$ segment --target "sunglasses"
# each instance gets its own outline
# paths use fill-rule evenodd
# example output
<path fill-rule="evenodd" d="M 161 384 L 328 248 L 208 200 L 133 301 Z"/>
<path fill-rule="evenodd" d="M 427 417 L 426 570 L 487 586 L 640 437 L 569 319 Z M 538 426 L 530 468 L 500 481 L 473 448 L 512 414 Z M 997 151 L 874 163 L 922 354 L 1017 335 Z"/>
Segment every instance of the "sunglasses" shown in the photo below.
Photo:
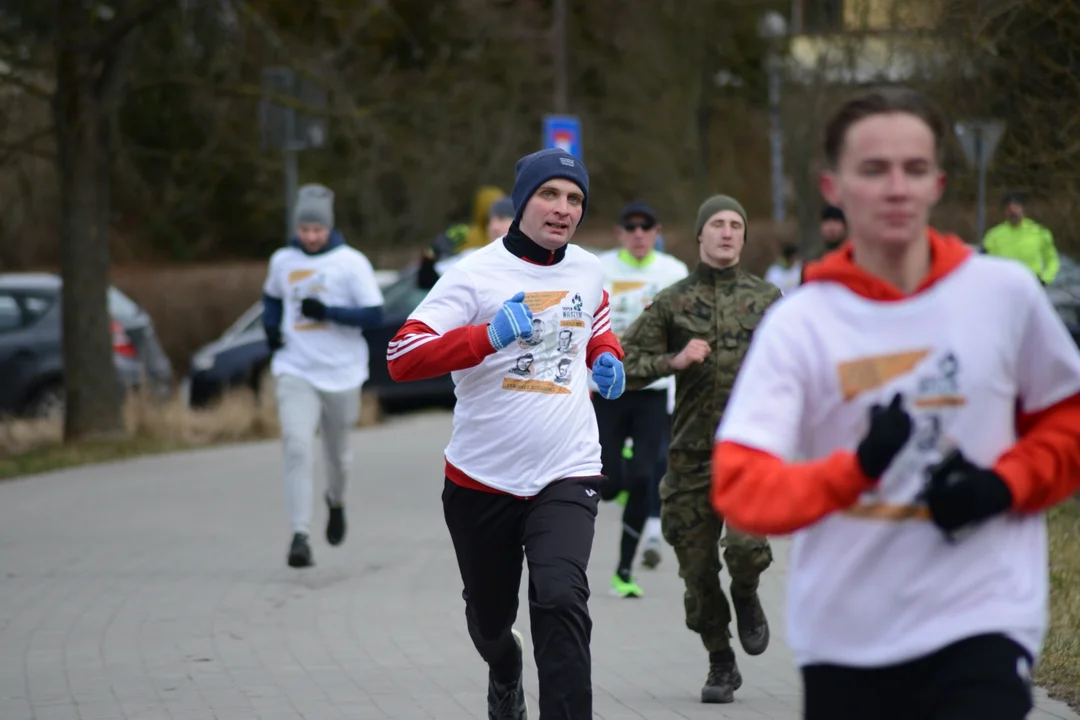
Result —
<path fill-rule="evenodd" d="M 621 227 L 628 232 L 633 232 L 636 230 L 640 229 L 644 231 L 650 231 L 655 227 L 655 223 L 650 221 L 640 221 L 638 222 L 626 222 L 621 224 Z"/>

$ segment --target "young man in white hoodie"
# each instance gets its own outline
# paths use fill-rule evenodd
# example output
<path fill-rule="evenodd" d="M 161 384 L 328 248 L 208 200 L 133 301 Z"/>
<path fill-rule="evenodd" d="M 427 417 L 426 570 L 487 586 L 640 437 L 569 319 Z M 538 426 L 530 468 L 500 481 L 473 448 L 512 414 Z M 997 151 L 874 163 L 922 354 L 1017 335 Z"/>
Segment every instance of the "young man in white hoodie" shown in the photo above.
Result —
<path fill-rule="evenodd" d="M 757 329 L 717 433 L 713 464 L 712 503 L 734 528 L 757 534 L 794 534 L 788 581 L 788 640 L 802 672 L 806 720 L 1024 720 L 1032 706 L 1031 673 L 1048 625 L 1047 533 L 1043 511 L 1080 491 L 1080 354 L 1035 276 L 1016 262 L 974 254 L 961 240 L 929 228 L 929 215 L 946 183 L 940 162 L 947 124 L 926 99 L 909 89 L 892 88 L 864 93 L 842 106 L 827 125 L 822 192 L 844 211 L 850 231 L 848 244 L 807 267 L 805 286 L 769 311 Z"/>
<path fill-rule="evenodd" d="M 327 461 L 327 487 L 324 498 L 328 508 L 326 542 L 339 546 L 346 534 L 344 499 L 352 461 L 349 432 L 357 424 L 361 388 L 369 374 L 369 351 L 362 331 L 381 323 L 383 297 L 370 262 L 361 252 L 346 245 L 340 232 L 334 229 L 333 191 L 323 185 L 309 184 L 299 190 L 294 212 L 298 235 L 287 246 L 276 251 L 270 259 L 263 300 L 263 325 L 273 355 L 271 369 L 276 381 L 277 407 L 282 431 L 286 509 L 293 532 L 287 564 L 300 569 L 314 564 L 309 538 L 312 509 L 315 440 L 317 431 L 321 434 Z"/>
<path fill-rule="evenodd" d="M 660 562 L 660 506 L 656 468 L 670 428 L 674 397 L 674 378 L 669 376 L 658 380 L 642 389 L 625 392 L 617 401 L 607 401 L 598 397 L 594 403 L 603 451 L 605 481 L 601 485 L 601 499 L 611 500 L 623 491 L 628 492 L 623 517 L 619 557 L 611 582 L 613 595 L 630 598 L 639 597 L 644 593 L 630 571 L 640 542 L 643 546 L 643 562 L 648 567 L 655 567 Z M 630 202 L 620 213 L 616 231 L 620 247 L 601 254 L 605 286 L 610 298 L 612 332 L 619 337 L 629 328 L 658 292 L 689 275 L 686 264 L 674 257 L 655 249 L 662 226 L 655 211 L 643 202 Z M 624 459 L 623 450 L 627 440 L 632 440 L 632 456 Z"/>

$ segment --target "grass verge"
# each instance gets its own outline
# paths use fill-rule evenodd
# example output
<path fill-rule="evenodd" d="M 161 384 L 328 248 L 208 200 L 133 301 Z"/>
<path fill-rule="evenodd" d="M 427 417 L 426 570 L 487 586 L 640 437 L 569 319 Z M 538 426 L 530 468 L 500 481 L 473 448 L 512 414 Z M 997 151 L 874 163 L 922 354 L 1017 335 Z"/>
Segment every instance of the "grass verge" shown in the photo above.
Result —
<path fill-rule="evenodd" d="M 1035 680 L 1053 696 L 1080 711 L 1080 502 L 1069 500 L 1048 513 L 1050 532 L 1050 589 L 1051 623 Z"/>
<path fill-rule="evenodd" d="M 177 400 L 164 403 L 134 396 L 126 401 L 124 411 L 126 436 L 115 439 L 98 439 L 72 443 L 62 443 L 62 420 L 58 418 L 0 422 L 0 480 L 82 465 L 117 460 L 142 455 L 204 447 L 226 443 L 279 437 L 280 429 L 273 404 L 261 401 L 249 390 L 236 390 L 226 395 L 214 406 L 205 410 L 193 411 Z"/>

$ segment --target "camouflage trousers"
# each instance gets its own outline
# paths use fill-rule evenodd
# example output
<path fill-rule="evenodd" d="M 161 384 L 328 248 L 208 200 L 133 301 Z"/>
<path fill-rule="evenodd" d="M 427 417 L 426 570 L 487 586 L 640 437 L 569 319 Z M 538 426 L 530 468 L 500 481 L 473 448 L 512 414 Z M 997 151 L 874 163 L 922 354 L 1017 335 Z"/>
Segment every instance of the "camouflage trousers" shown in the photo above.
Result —
<path fill-rule="evenodd" d="M 709 495 L 709 480 L 696 473 L 690 476 L 680 475 L 677 466 L 681 464 L 674 455 L 660 489 L 662 535 L 674 550 L 685 587 L 684 600 L 686 626 L 699 635 L 709 653 L 730 648 L 732 615 L 728 599 L 724 595 L 719 576 L 721 566 L 720 547 L 732 580 L 731 593 L 742 596 L 756 592 L 760 574 L 771 565 L 773 558 L 771 548 L 765 538 L 747 535 L 730 529 L 721 537 L 724 523 L 711 506 Z"/>

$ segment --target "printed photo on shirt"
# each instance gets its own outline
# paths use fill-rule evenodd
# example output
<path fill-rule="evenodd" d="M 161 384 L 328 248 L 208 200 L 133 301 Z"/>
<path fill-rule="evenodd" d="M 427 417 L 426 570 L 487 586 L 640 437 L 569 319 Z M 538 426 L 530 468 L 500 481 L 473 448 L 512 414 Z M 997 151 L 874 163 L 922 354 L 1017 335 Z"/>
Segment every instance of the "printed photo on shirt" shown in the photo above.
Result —
<path fill-rule="evenodd" d="M 578 352 L 578 344 L 574 342 L 574 334 L 572 329 L 564 328 L 559 331 L 558 335 L 557 352 L 574 357 Z"/>
<path fill-rule="evenodd" d="M 532 333 L 530 338 L 519 338 L 519 345 L 524 348 L 532 348 L 537 347 L 543 344 L 546 327 L 544 321 L 538 317 L 532 318 Z"/>
<path fill-rule="evenodd" d="M 569 383 L 571 379 L 570 374 L 570 370 L 572 362 L 569 358 L 562 358 L 559 362 L 556 369 L 556 373 L 553 381 L 561 385 L 564 385 Z"/>
<path fill-rule="evenodd" d="M 517 357 L 513 366 L 509 369 L 509 373 L 518 377 L 531 378 L 534 376 L 533 364 L 534 362 L 534 357 L 532 353 L 527 353 Z"/>

